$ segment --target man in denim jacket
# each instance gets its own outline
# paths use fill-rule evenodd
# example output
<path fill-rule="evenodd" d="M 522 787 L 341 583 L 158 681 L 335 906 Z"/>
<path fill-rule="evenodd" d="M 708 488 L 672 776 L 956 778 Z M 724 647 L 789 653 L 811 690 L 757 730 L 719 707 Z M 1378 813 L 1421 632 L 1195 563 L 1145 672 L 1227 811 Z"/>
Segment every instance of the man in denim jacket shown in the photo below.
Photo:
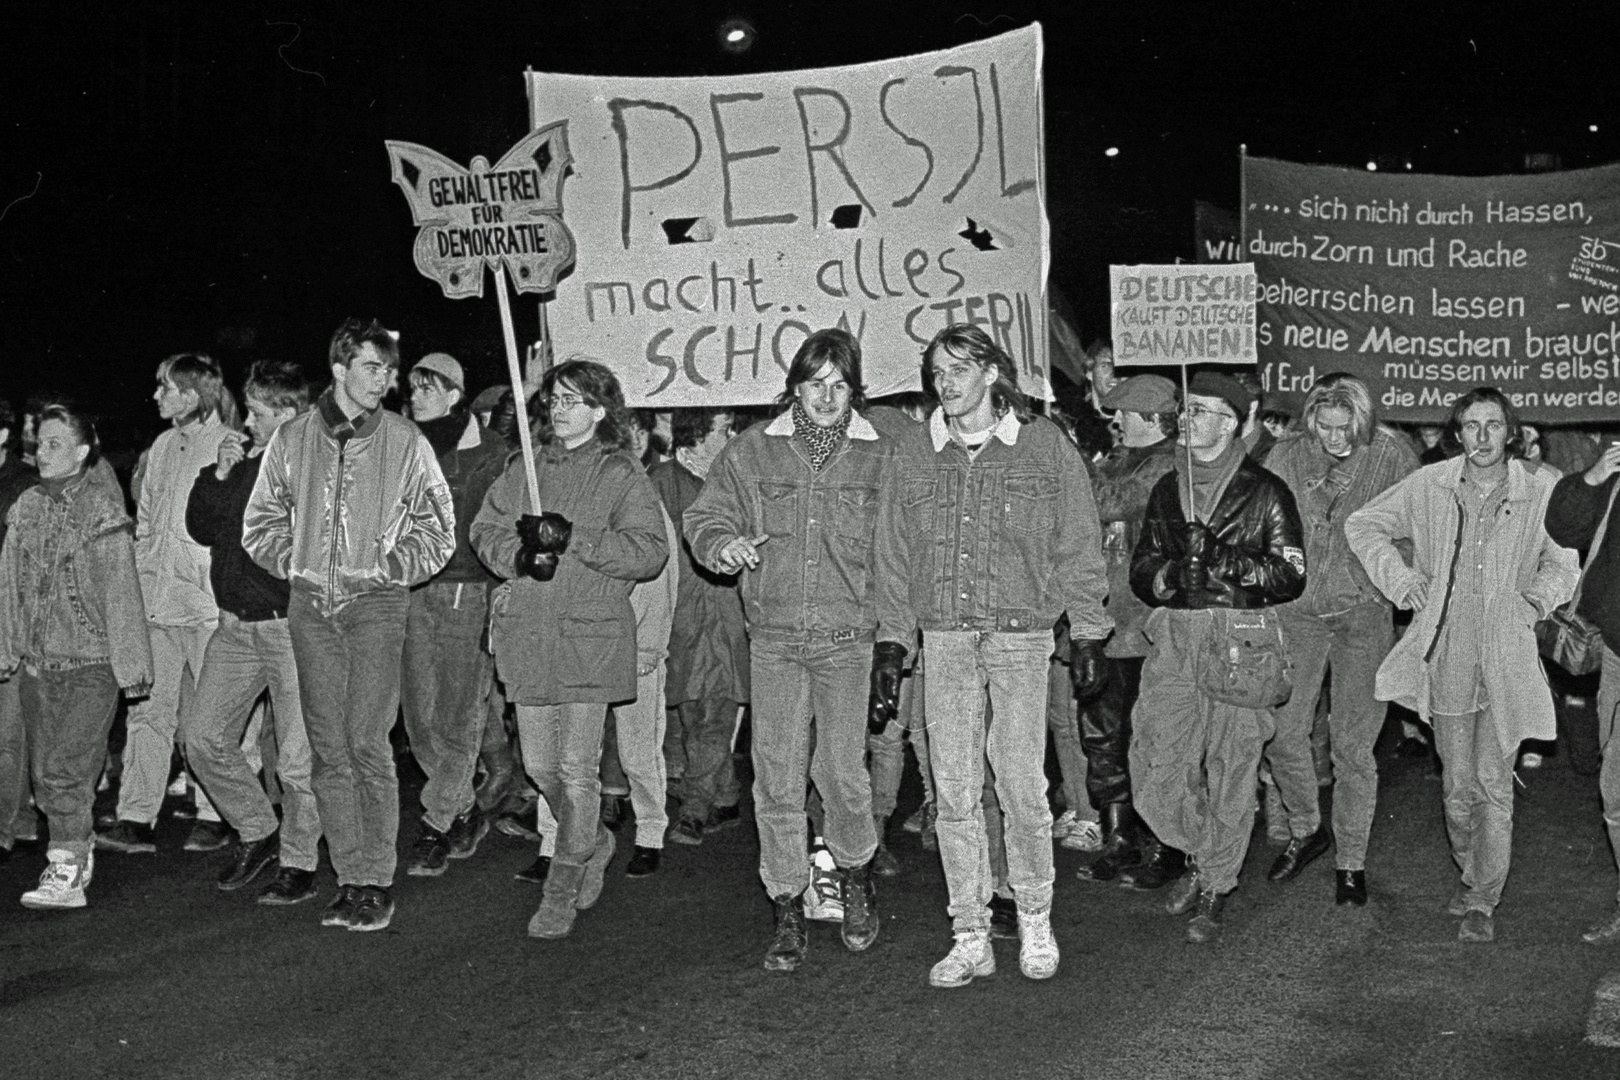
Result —
<path fill-rule="evenodd" d="M 1047 670 L 1058 616 L 1069 614 L 1075 691 L 1085 698 L 1099 689 L 1102 645 L 1113 623 L 1102 608 L 1108 586 L 1097 513 L 1084 461 L 1055 425 L 1029 412 L 1011 357 L 977 327 L 961 325 L 942 330 L 924 351 L 925 371 L 941 402 L 927 423 L 905 434 L 881 495 L 876 556 L 879 627 L 873 662 L 871 722 L 875 725 L 894 716 L 905 653 L 920 627 L 928 665 L 924 710 L 938 805 L 937 833 L 947 881 L 956 945 L 929 973 L 932 986 L 957 987 L 996 970 L 989 940 L 991 878 L 981 794 L 987 757 L 1005 818 L 1008 877 L 1020 915 L 1020 970 L 1032 979 L 1054 976 L 1060 956 L 1049 925 L 1054 868 L 1045 772 Z M 994 720 L 986 727 L 986 701 L 993 703 Z"/>
<path fill-rule="evenodd" d="M 757 425 L 728 443 L 712 467 L 697 501 L 684 513 L 684 532 L 696 560 L 721 575 L 739 573 L 750 638 L 756 814 L 761 844 L 761 876 L 775 909 L 776 933 L 764 961 L 767 970 L 794 970 L 804 958 L 805 938 L 801 897 L 812 876 L 806 850 L 806 769 L 826 808 L 826 845 L 844 876 L 842 941 L 854 952 L 870 947 L 880 929 L 869 865 L 877 847 L 869 779 L 865 766 L 867 682 L 875 619 L 871 562 L 880 483 L 892 460 L 892 447 L 857 410 L 864 405 L 860 345 L 848 332 L 830 328 L 811 335 L 794 355 L 781 401 L 791 407 L 767 424 Z"/>

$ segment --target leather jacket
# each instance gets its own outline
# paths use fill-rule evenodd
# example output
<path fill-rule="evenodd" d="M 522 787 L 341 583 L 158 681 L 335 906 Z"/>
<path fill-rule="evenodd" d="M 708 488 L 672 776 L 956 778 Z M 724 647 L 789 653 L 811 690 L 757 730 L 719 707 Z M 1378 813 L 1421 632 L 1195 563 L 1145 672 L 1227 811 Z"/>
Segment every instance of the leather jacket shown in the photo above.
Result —
<path fill-rule="evenodd" d="M 1281 479 L 1245 457 L 1223 493 L 1207 525 L 1214 540 L 1206 557 L 1208 585 L 1189 596 L 1180 592 L 1176 566 L 1187 556 L 1187 524 L 1176 485 L 1186 482 L 1175 470 L 1161 477 L 1150 494 L 1142 535 L 1133 556 L 1130 579 L 1133 592 L 1149 606 L 1185 609 L 1229 608 L 1250 609 L 1272 606 L 1297 599 L 1304 591 L 1306 579 L 1303 530 L 1293 497 Z"/>

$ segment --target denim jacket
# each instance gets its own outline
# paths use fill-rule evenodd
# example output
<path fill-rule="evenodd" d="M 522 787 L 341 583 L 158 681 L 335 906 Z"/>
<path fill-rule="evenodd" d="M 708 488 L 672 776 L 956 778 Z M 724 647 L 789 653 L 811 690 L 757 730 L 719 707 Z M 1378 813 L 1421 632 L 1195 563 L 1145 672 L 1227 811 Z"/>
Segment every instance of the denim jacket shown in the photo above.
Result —
<path fill-rule="evenodd" d="M 685 535 L 699 564 L 719 573 L 718 553 L 732 538 L 768 535 L 757 570 L 743 570 L 739 583 L 751 635 L 820 633 L 870 635 L 875 623 L 872 553 L 880 484 L 892 461 L 893 439 L 882 437 L 859 412 L 851 414 L 847 437 L 818 472 L 813 470 L 794 433 L 790 411 L 766 424 L 757 424 L 727 444 L 711 468 L 699 496 L 683 517 Z"/>
<path fill-rule="evenodd" d="M 1350 514 L 1419 468 L 1417 459 L 1407 439 L 1389 430 L 1375 427 L 1370 445 L 1354 447 L 1349 460 L 1338 467 L 1347 472 L 1345 489 L 1338 493 L 1329 483 L 1329 470 L 1336 465 L 1312 432 L 1297 432 L 1282 437 L 1264 461 L 1264 467 L 1280 478 L 1293 494 L 1305 534 L 1305 560 L 1309 570 L 1303 595 L 1292 605 L 1295 612 L 1323 616 L 1340 613 L 1367 601 L 1386 602 L 1350 549 L 1343 527 Z"/>
<path fill-rule="evenodd" d="M 1038 633 L 1050 637 L 1060 615 L 1067 613 L 1074 638 L 1106 639 L 1114 622 L 1102 609 L 1108 586 L 1099 521 L 1087 470 L 1078 453 L 1054 424 L 1039 416 L 1022 425 L 1011 412 L 1004 416 L 976 457 L 949 437 L 942 414 L 937 410 L 928 422 L 904 434 L 895 467 L 887 471 L 881 497 L 877 547 L 879 639 L 911 646 L 915 630 Z"/>
<path fill-rule="evenodd" d="M 9 511 L 7 536 L 0 557 L 0 674 L 22 661 L 35 668 L 64 669 L 107 663 L 119 685 L 126 687 L 152 679 L 152 659 L 135 557 L 133 527 L 118 497 L 83 472 L 65 485 L 58 499 L 50 496 L 42 485 L 25 491 Z"/>

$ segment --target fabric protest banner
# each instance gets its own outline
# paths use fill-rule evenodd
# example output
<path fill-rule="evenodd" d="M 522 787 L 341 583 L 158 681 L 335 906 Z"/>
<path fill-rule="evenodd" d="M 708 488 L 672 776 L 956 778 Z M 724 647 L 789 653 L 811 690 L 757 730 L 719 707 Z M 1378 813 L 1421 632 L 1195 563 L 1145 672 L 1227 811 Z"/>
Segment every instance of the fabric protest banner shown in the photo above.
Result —
<path fill-rule="evenodd" d="M 565 119 L 574 158 L 565 217 L 576 239 L 576 264 L 549 308 L 557 354 L 585 353 L 602 359 L 618 374 L 630 405 L 659 406 L 766 403 L 780 394 L 787 365 L 804 337 L 816 329 L 842 325 L 861 340 L 869 395 L 918 388 L 920 349 L 939 329 L 958 322 L 982 325 L 1016 360 L 1023 389 L 1046 397 L 1049 347 L 1045 295 L 1048 243 L 1043 169 L 1041 28 L 1037 25 L 946 51 L 848 67 L 696 79 L 628 78 L 527 73 L 532 128 Z"/>
<path fill-rule="evenodd" d="M 1505 391 L 1530 421 L 1612 420 L 1620 396 L 1620 166 L 1551 173 L 1473 178 L 1369 172 L 1243 157 L 1243 240 L 1259 274 L 1259 349 L 1262 381 L 1268 390 L 1303 391 L 1320 375 L 1343 370 L 1366 380 L 1385 419 L 1431 422 L 1445 417 L 1451 402 L 1477 385 L 1494 385 Z"/>
<path fill-rule="evenodd" d="M 1240 216 L 1232 211 L 1201 200 L 1195 200 L 1194 223 L 1195 262 L 1202 264 L 1239 262 L 1243 260 Z"/>
<path fill-rule="evenodd" d="M 1111 321 L 1115 367 L 1210 364 L 1256 365 L 1256 272 L 1252 263 L 1220 264 L 1110 266 Z"/>

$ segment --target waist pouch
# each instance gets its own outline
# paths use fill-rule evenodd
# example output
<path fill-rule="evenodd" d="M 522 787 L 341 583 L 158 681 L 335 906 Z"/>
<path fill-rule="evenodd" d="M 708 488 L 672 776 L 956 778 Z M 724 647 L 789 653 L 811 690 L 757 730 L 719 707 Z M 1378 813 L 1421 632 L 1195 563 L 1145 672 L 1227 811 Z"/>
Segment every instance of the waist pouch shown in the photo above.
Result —
<path fill-rule="evenodd" d="M 1243 708 L 1263 709 L 1281 705 L 1289 699 L 1293 690 L 1291 661 L 1282 637 L 1280 621 L 1270 609 L 1239 610 L 1223 608 L 1214 610 L 1198 673 L 1198 689 L 1213 699 Z"/>

